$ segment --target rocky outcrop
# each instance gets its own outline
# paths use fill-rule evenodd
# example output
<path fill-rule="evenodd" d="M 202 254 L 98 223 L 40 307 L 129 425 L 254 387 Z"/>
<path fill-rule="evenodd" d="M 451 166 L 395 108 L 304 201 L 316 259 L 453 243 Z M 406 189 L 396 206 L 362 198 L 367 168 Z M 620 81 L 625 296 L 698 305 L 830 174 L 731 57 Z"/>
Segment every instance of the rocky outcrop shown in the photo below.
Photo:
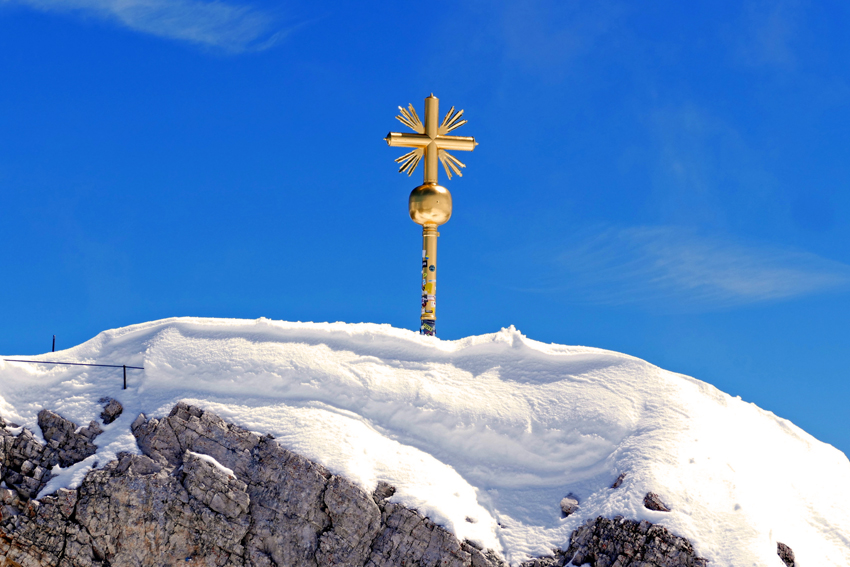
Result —
<path fill-rule="evenodd" d="M 103 431 L 95 421 L 91 421 L 88 426 L 77 431 L 77 425 L 49 410 L 42 410 L 38 415 L 38 422 L 47 444 L 43 453 L 40 457 L 42 467 L 51 468 L 57 464 L 61 467 L 67 467 L 81 461 L 95 453 L 97 449 L 93 442 L 94 438 Z"/>
<path fill-rule="evenodd" d="M 692 546 L 688 540 L 669 533 L 666 528 L 645 521 L 638 522 L 622 518 L 610 519 L 599 517 L 594 520 L 589 520 L 572 534 L 567 554 L 575 565 L 582 565 L 588 563 L 594 567 L 706 567 L 708 561 L 696 556 Z"/>
<path fill-rule="evenodd" d="M 49 410 L 42 410 L 38 415 L 38 421 L 47 444 L 42 444 L 29 430 L 24 429 L 16 436 L 9 431 L 9 425 L 0 418 L 0 449 L 2 449 L 2 461 L 0 461 L 0 474 L 8 487 L 15 490 L 22 499 L 27 500 L 35 497 L 51 477 L 51 469 L 56 465 L 67 467 L 93 455 L 97 449 L 92 440 L 103 431 L 94 420 L 86 427 L 78 430 L 77 425 Z"/>
<path fill-rule="evenodd" d="M 164 418 L 152 420 L 141 414 L 131 426 L 142 455 L 121 453 L 116 460 L 88 473 L 78 490 L 60 490 L 37 501 L 32 499 L 49 478 L 48 463 L 70 463 L 93 454 L 92 441 L 100 429 L 96 423 L 78 431 L 75 425 L 52 412 L 43 411 L 38 418 L 48 445 L 42 445 L 26 428 L 15 436 L 1 423 L 3 475 L 9 488 L 0 490 L 0 566 L 105 567 L 181 565 L 267 567 L 275 566 L 442 567 L 504 567 L 504 563 L 494 552 L 455 538 L 452 534 L 414 510 L 389 500 L 395 490 L 383 483 L 371 494 L 319 465 L 278 445 L 274 440 L 229 424 L 210 412 L 180 403 Z M 526 563 L 526 567 L 541 567 L 588 563 L 594 567 L 703 566 L 687 541 L 650 524 L 600 518 L 576 530 L 569 549 Z"/>
<path fill-rule="evenodd" d="M 502 564 L 495 554 L 456 540 L 453 535 L 413 510 L 387 501 L 393 490 L 383 485 L 371 495 L 342 477 L 332 475 L 325 468 L 279 446 L 275 441 L 228 424 L 213 414 L 179 403 L 167 418 L 150 420 L 141 415 L 131 426 L 143 455 L 120 454 L 117 460 L 89 473 L 78 490 L 61 490 L 38 501 L 17 490 L 1 489 L 0 558 L 22 566 L 156 566 L 184 564 L 211 566 L 304 566 L 327 565 L 384 567 L 406 565 L 466 567 L 495 567 Z M 43 422 L 47 439 L 63 438 L 73 447 L 80 445 L 71 423 L 57 423 L 52 411 Z M 30 447 L 33 458 L 46 454 L 47 448 L 24 429 L 6 457 L 19 454 L 18 446 Z"/>

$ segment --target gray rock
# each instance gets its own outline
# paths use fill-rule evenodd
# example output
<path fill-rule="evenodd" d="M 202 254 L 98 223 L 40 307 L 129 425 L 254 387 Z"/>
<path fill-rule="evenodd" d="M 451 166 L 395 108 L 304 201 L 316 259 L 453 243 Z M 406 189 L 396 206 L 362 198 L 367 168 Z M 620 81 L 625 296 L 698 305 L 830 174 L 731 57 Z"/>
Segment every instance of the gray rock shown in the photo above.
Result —
<path fill-rule="evenodd" d="M 560 501 L 560 508 L 565 518 L 575 512 L 579 507 L 579 503 L 577 498 L 573 494 L 569 494 Z"/>
<path fill-rule="evenodd" d="M 36 502 L 32 498 L 48 479 L 50 462 L 67 462 L 87 453 L 100 429 L 94 422 L 77 433 L 75 424 L 45 410 L 38 417 L 48 443 L 43 446 L 27 429 L 13 437 L 0 425 L 0 449 L 5 480 L 13 489 L 0 489 L 0 565 L 68 567 L 158 567 L 166 565 L 265 567 L 279 566 L 436 567 L 507 567 L 497 554 L 469 541 L 459 542 L 451 533 L 416 511 L 391 501 L 395 488 L 380 482 L 372 495 L 313 462 L 278 445 L 272 438 L 248 432 L 196 407 L 178 403 L 167 417 L 152 420 L 141 414 L 130 427 L 143 454 L 120 453 L 116 460 L 88 473 L 78 490 L 61 490 Z M 596 567 L 626 566 L 620 556 L 642 560 L 628 565 L 703 567 L 687 541 L 647 522 L 612 521 L 600 518 L 574 531 L 569 552 L 555 550 L 552 556 L 528 561 L 523 567 L 564 567 L 574 555 Z"/>
<path fill-rule="evenodd" d="M 692 545 L 685 539 L 669 533 L 664 527 L 645 521 L 638 522 L 624 519 L 614 520 L 599 517 L 594 520 L 589 520 L 572 534 L 571 542 L 566 554 L 574 565 L 582 565 L 587 563 L 594 567 L 636 567 L 640 566 L 669 567 L 706 567 L 708 561 L 695 555 Z"/>
<path fill-rule="evenodd" d="M 321 535 L 316 555 L 317 562 L 321 565 L 329 565 L 362 566 L 371 553 L 371 545 L 381 527 L 381 512 L 371 496 L 342 477 L 334 476 L 330 480 L 324 493 L 324 501 L 331 524 L 330 529 Z"/>
<path fill-rule="evenodd" d="M 566 564 L 567 560 L 562 551 L 553 556 L 537 558 L 533 559 L 522 564 L 522 567 L 562 567 Z"/>
<path fill-rule="evenodd" d="M 99 400 L 99 403 L 104 404 L 104 408 L 100 415 L 105 425 L 113 422 L 123 413 L 123 407 L 121 403 L 113 398 L 109 397 L 104 397 Z"/>
<path fill-rule="evenodd" d="M 142 413 L 138 418 L 133 422 L 131 429 L 142 452 L 154 460 L 165 465 L 178 466 L 184 452 L 174 432 L 165 420 L 152 419 L 146 422 Z M 160 427 L 160 421 L 164 421 L 164 425 Z"/>
<path fill-rule="evenodd" d="M 384 528 L 372 544 L 372 553 L 367 562 L 365 567 L 395 567 L 403 565 L 418 565 L 422 567 L 435 567 L 439 566 L 452 567 L 468 566 L 472 564 L 473 552 L 482 553 L 472 547 L 461 543 L 447 531 L 416 512 L 394 503 L 387 503 L 383 509 Z"/>
<path fill-rule="evenodd" d="M 387 483 L 382 481 L 379 481 L 373 495 L 376 504 L 380 505 L 395 494 L 396 488 Z"/>
<path fill-rule="evenodd" d="M 122 473 L 127 472 L 132 475 L 143 475 L 154 474 L 162 470 L 162 466 L 158 463 L 145 455 L 134 455 L 122 452 L 118 454 L 118 458 L 117 471 Z"/>
<path fill-rule="evenodd" d="M 38 455 L 44 468 L 51 468 L 57 464 L 64 468 L 81 461 L 95 453 L 97 449 L 92 440 L 103 431 L 94 420 L 86 427 L 77 432 L 77 425 L 70 421 L 49 410 L 41 410 L 38 415 L 38 423 L 47 442 L 47 446 L 43 455 Z"/>
<path fill-rule="evenodd" d="M 670 508 L 664 504 L 664 503 L 658 495 L 652 492 L 650 492 L 645 495 L 644 502 L 645 507 L 651 510 L 665 512 L 671 512 Z"/>
<path fill-rule="evenodd" d="M 795 558 L 793 550 L 788 546 L 786 544 L 777 542 L 777 552 L 782 561 L 784 562 L 787 567 L 795 567 Z"/>
<path fill-rule="evenodd" d="M 70 466 L 97 452 L 92 440 L 103 431 L 94 421 L 77 432 L 77 425 L 48 410 L 42 410 L 37 417 L 47 444 L 43 444 L 27 429 L 23 429 L 19 435 L 13 436 L 4 428 L 0 428 L 0 454 L 2 458 L 0 465 L 0 477 L 10 487 L 14 489 L 23 500 L 28 500 L 36 496 L 52 476 L 50 470 L 57 464 L 64 467 Z"/>
<path fill-rule="evenodd" d="M 613 489 L 619 488 L 622 484 L 627 475 L 627 473 L 626 472 L 622 472 L 611 486 L 612 490 Z"/>
<path fill-rule="evenodd" d="M 246 491 L 247 485 L 234 477 L 228 475 L 213 464 L 187 451 L 183 458 L 183 485 L 189 494 L 213 510 L 230 518 L 235 518 L 247 513 L 249 508 L 250 498 Z"/>

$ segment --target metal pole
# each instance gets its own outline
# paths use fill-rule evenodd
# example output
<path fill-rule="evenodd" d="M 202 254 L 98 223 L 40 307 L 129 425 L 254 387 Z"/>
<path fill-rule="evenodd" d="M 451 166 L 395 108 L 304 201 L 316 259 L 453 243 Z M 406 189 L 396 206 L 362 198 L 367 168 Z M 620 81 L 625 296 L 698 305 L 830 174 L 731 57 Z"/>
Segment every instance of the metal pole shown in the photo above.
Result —
<path fill-rule="evenodd" d="M 420 334 L 436 336 L 436 296 L 437 274 L 436 268 L 437 262 L 437 239 L 439 235 L 436 224 L 428 224 L 423 226 L 422 275 L 422 286 L 420 328 Z"/>
<path fill-rule="evenodd" d="M 52 352 L 55 352 L 55 343 L 56 337 L 57 336 L 53 335 Z"/>
<path fill-rule="evenodd" d="M 126 365 L 123 365 L 123 389 L 126 390 L 127 388 L 127 376 L 126 372 L 127 368 Z"/>

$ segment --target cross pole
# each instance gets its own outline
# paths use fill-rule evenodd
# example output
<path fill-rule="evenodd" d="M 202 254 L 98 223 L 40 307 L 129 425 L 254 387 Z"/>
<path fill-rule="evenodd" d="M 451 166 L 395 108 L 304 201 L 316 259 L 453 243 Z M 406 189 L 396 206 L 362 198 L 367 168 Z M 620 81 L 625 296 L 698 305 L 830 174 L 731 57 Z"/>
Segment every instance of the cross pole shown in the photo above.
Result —
<path fill-rule="evenodd" d="M 400 166 L 399 172 L 411 175 L 424 156 L 424 183 L 412 191 L 409 198 L 409 213 L 412 220 L 423 227 L 422 273 L 422 288 L 420 326 L 420 334 L 436 336 L 436 293 L 437 227 L 448 221 L 452 212 L 451 194 L 446 188 L 438 185 L 438 163 L 442 163 L 447 175 L 450 180 L 453 172 L 462 177 L 461 169 L 466 166 L 449 153 L 448 150 L 472 151 L 478 145 L 473 137 L 453 136 L 447 134 L 466 124 L 467 120 L 462 120 L 463 110 L 456 111 L 453 106 L 439 123 L 439 99 L 432 94 L 425 99 L 425 123 L 421 122 L 412 104 L 406 109 L 399 107 L 400 113 L 396 118 L 416 133 L 402 133 L 390 132 L 385 139 L 389 146 L 414 148 L 395 160 Z"/>

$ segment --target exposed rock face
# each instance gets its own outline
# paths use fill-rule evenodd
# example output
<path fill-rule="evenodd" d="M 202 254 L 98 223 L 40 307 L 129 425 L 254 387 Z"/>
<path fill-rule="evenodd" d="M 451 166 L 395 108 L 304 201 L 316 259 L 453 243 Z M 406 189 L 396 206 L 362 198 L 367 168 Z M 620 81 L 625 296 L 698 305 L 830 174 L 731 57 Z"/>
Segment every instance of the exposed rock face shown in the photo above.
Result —
<path fill-rule="evenodd" d="M 670 534 L 664 527 L 645 521 L 638 522 L 621 518 L 611 520 L 599 517 L 594 520 L 589 520 L 572 534 L 567 556 L 572 558 L 573 565 L 581 565 L 588 563 L 594 567 L 704 567 L 708 564 L 707 560 L 696 556 L 692 546 L 686 539 Z"/>
<path fill-rule="evenodd" d="M 415 511 L 388 500 L 394 489 L 383 483 L 370 495 L 344 478 L 333 475 L 323 467 L 281 447 L 273 440 L 228 424 L 212 413 L 180 403 L 164 419 L 137 418 L 131 426 L 143 455 L 120 454 L 118 459 L 90 472 L 77 490 L 60 490 L 37 501 L 31 499 L 44 485 L 49 463 L 74 463 L 94 453 L 92 441 L 100 430 L 94 422 L 77 433 L 75 425 L 52 412 L 43 411 L 38 418 L 48 444 L 43 446 L 27 429 L 14 436 L 0 423 L 2 473 L 10 489 L 0 489 L 0 566 L 84 567 L 190 565 L 264 567 L 278 566 L 439 567 L 505 567 L 496 553 L 456 539 L 452 534 Z M 651 524 L 598 519 L 576 530 L 569 550 L 525 564 L 529 567 L 563 566 L 575 555 L 574 564 L 590 563 L 593 567 L 703 566 L 687 541 Z"/>
<path fill-rule="evenodd" d="M 7 486 L 15 490 L 22 499 L 27 500 L 35 497 L 51 477 L 50 470 L 56 465 L 67 467 L 88 457 L 96 452 L 96 447 L 92 441 L 102 431 L 94 420 L 88 426 L 77 432 L 77 425 L 48 410 L 42 410 L 38 415 L 38 421 L 47 444 L 42 444 L 28 429 L 23 429 L 19 435 L 15 436 L 7 430 L 7 423 L 0 418 L 0 449 L 2 449 L 2 462 L 0 462 L 0 473 Z"/>
<path fill-rule="evenodd" d="M 283 448 L 272 440 L 230 425 L 213 414 L 179 403 L 167 418 L 148 420 L 142 415 L 131 426 L 144 455 L 122 454 L 103 468 L 90 472 L 78 490 L 62 490 L 37 502 L 19 491 L 1 489 L 0 558 L 22 566 L 156 566 L 184 564 L 211 566 L 306 566 L 327 565 L 384 567 L 406 565 L 470 567 L 496 567 L 502 563 L 492 552 L 484 552 L 467 543 L 457 541 L 450 533 L 414 511 L 386 501 L 393 491 L 383 484 L 372 496 L 342 477 L 332 475 L 321 466 Z M 79 458 L 82 454 L 75 426 L 49 411 L 40 421 L 48 440 L 64 439 Z M 49 452 L 26 430 L 12 440 L 4 462 L 27 446 L 34 459 Z"/>

